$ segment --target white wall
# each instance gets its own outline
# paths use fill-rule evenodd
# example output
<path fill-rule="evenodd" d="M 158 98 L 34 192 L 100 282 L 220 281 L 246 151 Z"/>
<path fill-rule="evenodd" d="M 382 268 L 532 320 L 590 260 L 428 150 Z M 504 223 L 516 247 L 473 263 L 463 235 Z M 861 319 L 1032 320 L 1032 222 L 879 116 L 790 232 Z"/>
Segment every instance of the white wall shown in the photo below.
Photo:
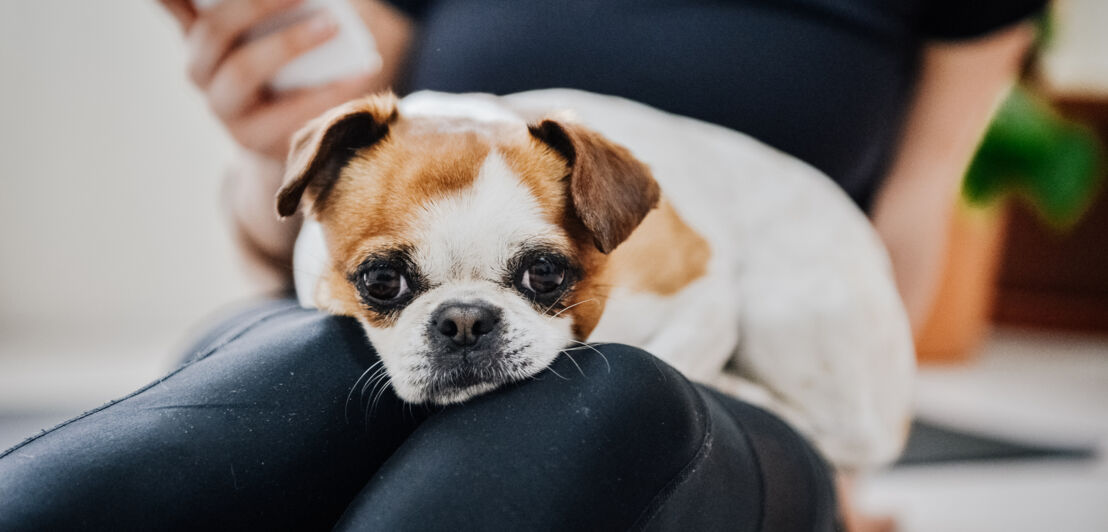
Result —
<path fill-rule="evenodd" d="M 1044 56 L 1043 67 L 1044 78 L 1055 93 L 1103 98 L 1108 96 L 1108 11 L 1108 3 L 1103 0 L 1054 0 L 1052 4 L 1054 29 L 1049 45 Z"/>
<path fill-rule="evenodd" d="M 184 331 L 222 304 L 246 297 L 252 290 L 234 256 L 219 205 L 220 172 L 234 148 L 184 74 L 184 46 L 176 25 L 155 0 L 7 0 L 0 2 L 0 286 L 0 340 L 37 335 L 79 335 L 94 329 L 102 336 L 149 329 Z M 0 358 L 13 355 L 0 349 Z"/>

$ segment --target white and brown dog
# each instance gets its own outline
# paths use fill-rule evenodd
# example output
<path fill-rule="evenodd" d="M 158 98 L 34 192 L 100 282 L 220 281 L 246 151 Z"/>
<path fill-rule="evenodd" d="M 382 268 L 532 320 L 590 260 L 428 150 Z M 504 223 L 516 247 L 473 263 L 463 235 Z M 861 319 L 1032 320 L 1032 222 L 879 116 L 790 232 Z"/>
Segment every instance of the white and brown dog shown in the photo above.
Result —
<path fill-rule="evenodd" d="M 410 402 L 454 403 L 542 371 L 567 347 L 583 341 L 615 341 L 643 347 L 694 379 L 776 412 L 809 436 L 838 467 L 870 466 L 894 458 L 902 444 L 909 413 L 913 355 L 910 333 L 884 251 L 865 217 L 830 180 L 809 166 L 731 130 L 669 114 L 622 99 L 568 90 L 548 90 L 506 96 L 418 93 L 399 101 L 389 94 L 352 101 L 311 122 L 294 140 L 286 181 L 278 196 L 278 212 L 286 217 L 301 209 L 308 217 L 296 250 L 296 285 L 303 304 L 359 319 L 382 360 L 398 396 Z"/>

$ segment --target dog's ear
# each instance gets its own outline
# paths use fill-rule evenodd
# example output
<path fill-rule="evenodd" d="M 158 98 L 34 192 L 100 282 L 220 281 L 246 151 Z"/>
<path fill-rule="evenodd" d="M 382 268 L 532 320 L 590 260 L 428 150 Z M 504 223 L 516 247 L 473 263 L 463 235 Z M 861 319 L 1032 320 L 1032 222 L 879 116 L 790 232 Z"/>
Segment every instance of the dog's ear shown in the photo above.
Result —
<path fill-rule="evenodd" d="M 609 253 L 627 238 L 659 200 L 660 191 L 647 166 L 635 158 L 627 149 L 580 125 L 547 119 L 529 127 L 531 134 L 537 139 L 551 147 L 565 159 L 570 169 L 569 197 L 577 217 L 591 234 L 596 247 L 603 253 Z"/>
<path fill-rule="evenodd" d="M 390 124 L 397 119 L 397 98 L 390 91 L 352 101 L 331 110 L 308 123 L 294 135 L 289 152 L 283 184 L 276 197 L 278 215 L 282 217 L 291 216 L 296 212 L 306 191 L 312 190 L 311 198 L 316 198 L 333 183 L 342 167 L 357 150 L 377 143 L 388 134 Z"/>

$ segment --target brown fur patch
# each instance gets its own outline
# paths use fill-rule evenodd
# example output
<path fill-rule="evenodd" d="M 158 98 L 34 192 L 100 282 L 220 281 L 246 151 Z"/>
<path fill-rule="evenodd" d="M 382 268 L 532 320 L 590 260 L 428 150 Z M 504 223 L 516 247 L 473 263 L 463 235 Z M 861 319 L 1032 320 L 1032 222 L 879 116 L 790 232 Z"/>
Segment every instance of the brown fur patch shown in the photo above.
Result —
<path fill-rule="evenodd" d="M 351 101 L 333 109 L 311 121 L 294 135 L 287 163 L 284 183 L 276 197 L 278 214 L 284 218 L 296 213 L 304 196 L 308 196 L 306 203 L 310 204 L 317 196 L 326 191 L 348 159 L 350 150 L 370 146 L 384 138 L 389 132 L 389 126 L 397 117 L 397 100 L 391 91 Z"/>
<path fill-rule="evenodd" d="M 508 166 L 532 192 L 550 222 L 557 223 L 563 219 L 566 203 L 566 178 L 569 170 L 563 158 L 547 145 L 529 136 L 523 136 L 521 141 L 515 141 L 501 144 L 497 148 Z"/>
<path fill-rule="evenodd" d="M 612 254 L 608 267 L 609 276 L 624 286 L 636 291 L 647 292 L 665 296 L 674 294 L 706 273 L 711 251 L 708 242 L 684 222 L 670 203 L 664 199 L 659 207 L 649 214 L 630 237 Z"/>
<path fill-rule="evenodd" d="M 567 220 L 567 229 L 576 243 L 577 259 L 584 273 L 583 278 L 575 288 L 571 298 L 567 298 L 566 306 L 576 305 L 565 312 L 574 318 L 573 330 L 576 339 L 585 340 L 599 322 L 611 290 L 617 285 L 635 291 L 653 293 L 664 296 L 674 294 L 706 273 L 711 251 L 708 242 L 684 222 L 670 204 L 663 200 L 657 209 L 653 210 L 624 242 L 611 254 L 605 255 L 593 246 L 590 233 L 576 220 Z"/>
<path fill-rule="evenodd" d="M 594 131 L 577 124 L 546 120 L 529 128 L 531 134 L 561 154 L 571 169 L 569 191 L 575 215 L 592 235 L 595 246 L 603 253 L 610 253 L 632 233 L 649 211 L 655 207 L 660 197 L 660 191 L 648 168 L 624 147 L 610 141 Z"/>
<path fill-rule="evenodd" d="M 564 315 L 570 315 L 573 319 L 572 331 L 576 340 L 583 342 L 597 325 L 604 310 L 611 287 L 605 272 L 609 257 L 601 253 L 593 247 L 591 241 L 587 241 L 585 246 L 577 245 L 577 260 L 584 274 L 565 303 L 566 307 L 572 307 L 565 311 Z"/>

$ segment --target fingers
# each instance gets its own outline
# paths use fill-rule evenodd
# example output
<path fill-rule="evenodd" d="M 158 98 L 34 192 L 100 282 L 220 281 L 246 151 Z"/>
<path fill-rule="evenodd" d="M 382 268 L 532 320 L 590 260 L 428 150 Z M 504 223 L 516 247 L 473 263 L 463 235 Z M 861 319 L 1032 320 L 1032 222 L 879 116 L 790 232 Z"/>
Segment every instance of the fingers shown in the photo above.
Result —
<path fill-rule="evenodd" d="M 159 0 L 185 30 L 189 51 L 189 77 L 204 93 L 210 107 L 238 143 L 252 152 L 282 161 L 288 150 L 289 137 L 304 124 L 337 104 L 368 92 L 375 78 L 369 75 L 299 91 L 267 94 L 266 86 L 281 69 L 295 58 L 327 41 L 338 33 L 337 23 L 326 10 L 272 33 L 254 34 L 254 28 L 266 28 L 268 23 L 300 17 L 300 12 L 289 11 L 304 0 L 221 0 L 212 7 L 200 11 L 194 10 L 192 0 Z"/>
<path fill-rule="evenodd" d="M 221 62 L 236 42 L 247 30 L 266 19 L 301 2 L 303 0 L 223 0 L 214 7 L 200 14 L 189 28 L 187 38 L 190 49 L 189 75 L 193 82 L 202 87 L 208 84 Z"/>
<path fill-rule="evenodd" d="M 325 12 L 320 12 L 284 30 L 251 42 L 234 51 L 217 69 L 208 87 L 209 98 L 213 109 L 219 116 L 229 118 L 241 113 L 258 101 L 266 84 L 280 69 L 294 58 L 333 37 L 337 32 L 337 23 Z"/>
<path fill-rule="evenodd" d="M 311 119 L 316 117 L 337 104 L 364 95 L 369 91 L 372 75 L 363 75 L 357 77 L 332 83 L 322 87 L 283 94 L 280 99 L 266 105 L 237 121 L 232 126 L 232 134 L 239 140 L 267 138 L 272 140 L 270 144 L 265 146 L 256 146 L 261 152 L 276 160 L 283 161 L 287 154 L 289 140 L 292 134 Z"/>
<path fill-rule="evenodd" d="M 190 0 L 158 0 L 163 6 L 173 17 L 178 23 L 182 31 L 187 32 L 197 17 L 197 13 Z"/>

